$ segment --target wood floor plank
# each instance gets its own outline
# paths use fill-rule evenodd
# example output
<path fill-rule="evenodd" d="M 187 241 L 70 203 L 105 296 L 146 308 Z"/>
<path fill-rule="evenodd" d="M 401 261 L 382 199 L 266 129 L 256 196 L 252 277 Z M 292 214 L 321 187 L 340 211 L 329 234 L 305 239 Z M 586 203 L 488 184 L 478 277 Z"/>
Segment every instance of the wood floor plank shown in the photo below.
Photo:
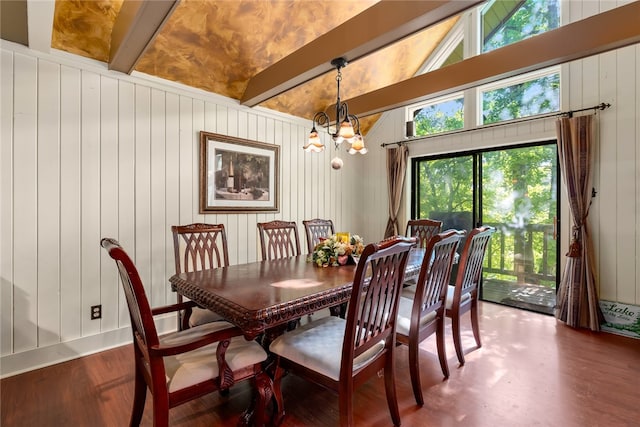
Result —
<path fill-rule="evenodd" d="M 397 389 L 403 426 L 427 427 L 434 426 L 508 427 L 551 426 L 575 427 L 592 426 L 640 426 L 640 340 L 610 334 L 570 329 L 552 317 L 489 303 L 481 303 L 481 331 L 484 347 L 475 350 L 468 318 L 464 322 L 463 344 L 467 350 L 465 367 L 458 367 L 450 333 L 446 340 L 451 374 L 449 380 L 443 381 L 437 358 L 434 336 L 422 343 L 420 358 L 425 404 L 421 409 L 415 405 L 408 373 L 406 346 L 398 347 L 396 365 Z M 1 410 L 0 426 L 21 426 L 57 427 L 62 426 L 123 426 L 128 424 L 133 386 L 132 346 L 126 346 L 0 380 Z M 289 374 L 283 381 L 286 416 L 282 426 L 336 426 L 338 421 L 338 400 L 332 393 Z M 233 387 L 229 396 L 210 395 L 170 410 L 171 426 L 233 426 L 249 403 L 250 391 L 248 384 L 239 384 Z M 354 402 L 356 425 L 379 427 L 391 425 L 382 378 L 374 378 L 356 392 Z M 151 401 L 148 396 L 142 426 L 152 426 Z"/>

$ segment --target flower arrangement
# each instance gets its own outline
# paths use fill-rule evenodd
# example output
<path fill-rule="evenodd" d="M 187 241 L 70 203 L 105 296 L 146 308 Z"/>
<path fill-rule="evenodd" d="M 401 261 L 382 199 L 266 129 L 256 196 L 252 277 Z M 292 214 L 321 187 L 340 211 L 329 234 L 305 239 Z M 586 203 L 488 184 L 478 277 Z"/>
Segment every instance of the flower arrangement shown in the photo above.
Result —
<path fill-rule="evenodd" d="M 345 265 L 349 263 L 355 263 L 354 257 L 358 257 L 363 252 L 364 248 L 363 240 L 360 236 L 356 235 L 349 236 L 345 238 L 341 235 L 334 234 L 325 239 L 321 240 L 314 248 L 313 253 L 309 255 L 308 260 L 312 262 L 317 266 L 321 267 Z"/>

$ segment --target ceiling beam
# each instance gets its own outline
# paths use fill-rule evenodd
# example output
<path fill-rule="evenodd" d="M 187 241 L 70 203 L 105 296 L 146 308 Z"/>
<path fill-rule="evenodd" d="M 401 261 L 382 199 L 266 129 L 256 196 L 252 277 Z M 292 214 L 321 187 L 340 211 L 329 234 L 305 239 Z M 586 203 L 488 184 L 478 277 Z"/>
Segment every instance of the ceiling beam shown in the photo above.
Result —
<path fill-rule="evenodd" d="M 28 26 L 28 30 L 29 48 L 46 53 L 50 52 L 55 8 L 55 0 L 27 0 Z"/>
<path fill-rule="evenodd" d="M 338 57 L 343 57 L 350 61 L 358 59 L 461 12 L 483 2 L 468 0 L 429 1 L 383 0 L 371 7 L 260 72 L 250 80 L 240 102 L 244 105 L 252 107 L 332 70 L 331 60 Z"/>
<path fill-rule="evenodd" d="M 370 115 L 413 104 L 431 98 L 467 89 L 506 78 L 587 57 L 634 44 L 640 43 L 640 26 L 637 21 L 640 14 L 640 1 L 633 2 L 516 43 L 462 61 L 356 97 L 347 100 L 350 113 L 360 116 Z"/>
<path fill-rule="evenodd" d="M 133 71 L 136 64 L 162 28 L 181 0 L 125 0 L 117 17 L 112 31 L 110 53 L 108 69 L 119 71 L 129 74 Z"/>
<path fill-rule="evenodd" d="M 28 46 L 28 25 L 27 0 L 6 0 L 0 2 L 0 38 L 6 40 Z"/>

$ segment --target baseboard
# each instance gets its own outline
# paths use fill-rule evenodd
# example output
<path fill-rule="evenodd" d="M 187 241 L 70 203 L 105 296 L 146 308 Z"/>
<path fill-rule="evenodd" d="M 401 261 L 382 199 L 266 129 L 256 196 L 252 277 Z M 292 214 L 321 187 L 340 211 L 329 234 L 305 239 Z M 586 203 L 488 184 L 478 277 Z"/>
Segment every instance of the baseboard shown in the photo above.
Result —
<path fill-rule="evenodd" d="M 132 339 L 131 327 L 127 326 L 122 328 L 53 345 L 4 356 L 0 358 L 0 378 L 4 378 L 89 355 L 131 343 Z M 156 318 L 156 326 L 159 334 L 175 331 L 176 327 L 175 315 L 163 318 Z"/>

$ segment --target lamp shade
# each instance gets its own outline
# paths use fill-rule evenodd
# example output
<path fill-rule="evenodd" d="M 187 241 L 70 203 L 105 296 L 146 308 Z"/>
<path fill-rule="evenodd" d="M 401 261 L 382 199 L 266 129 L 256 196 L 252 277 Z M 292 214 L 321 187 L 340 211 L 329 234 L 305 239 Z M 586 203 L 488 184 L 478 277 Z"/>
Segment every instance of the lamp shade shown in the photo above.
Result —
<path fill-rule="evenodd" d="M 310 132 L 307 144 L 302 148 L 307 152 L 319 152 L 323 151 L 325 147 L 320 138 L 315 128 Z"/>
<path fill-rule="evenodd" d="M 358 153 L 362 154 L 366 154 L 368 151 L 364 145 L 364 141 L 363 138 L 360 133 L 357 133 L 354 137 L 351 147 L 349 150 L 349 154 L 354 154 Z"/>

